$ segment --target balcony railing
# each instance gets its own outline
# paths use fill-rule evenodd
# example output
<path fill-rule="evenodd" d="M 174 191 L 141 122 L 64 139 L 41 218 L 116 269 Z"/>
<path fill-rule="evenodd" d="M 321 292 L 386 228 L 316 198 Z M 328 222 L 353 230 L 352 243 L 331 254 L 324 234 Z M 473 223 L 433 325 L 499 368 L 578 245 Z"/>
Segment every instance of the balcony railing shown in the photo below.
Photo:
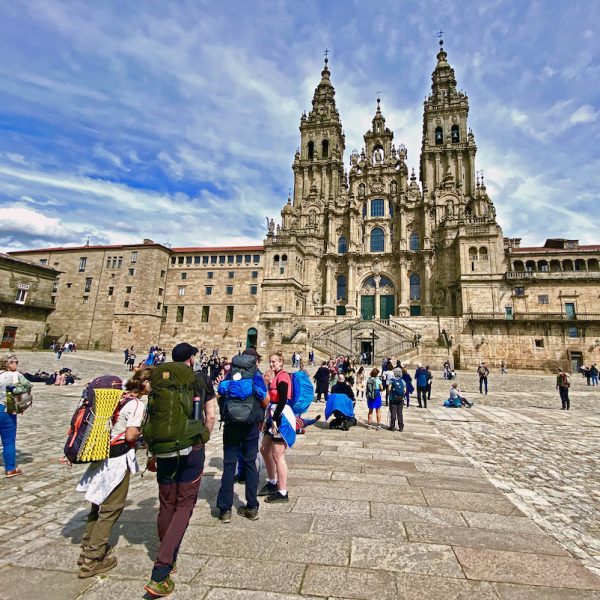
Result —
<path fill-rule="evenodd" d="M 506 280 L 534 279 L 538 280 L 557 279 L 563 280 L 566 279 L 600 279 L 600 271 L 509 271 L 505 273 Z"/>
<path fill-rule="evenodd" d="M 516 312 L 511 314 L 499 313 L 467 313 L 467 319 L 474 321 L 488 321 L 492 320 L 497 321 L 560 321 L 565 322 L 600 321 L 600 313 L 577 313 L 573 315 L 568 315 L 564 313 L 522 313 Z"/>
<path fill-rule="evenodd" d="M 10 294 L 0 294 L 0 304 L 8 304 L 18 306 L 29 307 L 49 310 L 53 310 L 57 307 L 49 301 L 51 300 L 44 300 L 36 298 L 30 298 L 28 294 L 24 302 L 16 300 L 16 295 Z"/>

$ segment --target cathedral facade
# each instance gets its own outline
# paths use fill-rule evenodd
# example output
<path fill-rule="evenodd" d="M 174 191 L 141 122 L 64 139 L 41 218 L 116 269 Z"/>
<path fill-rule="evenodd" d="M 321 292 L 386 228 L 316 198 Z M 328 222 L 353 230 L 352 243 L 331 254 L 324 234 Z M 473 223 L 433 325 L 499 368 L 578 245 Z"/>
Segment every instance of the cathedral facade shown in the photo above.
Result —
<path fill-rule="evenodd" d="M 419 173 L 408 172 L 406 147 L 394 144 L 394 133 L 387 125 L 379 100 L 361 152 L 353 151 L 345 163 L 345 138 L 326 59 L 309 113 L 300 118 L 300 146 L 293 159 L 294 187 L 277 223 L 269 218 L 263 245 L 243 248 L 167 248 L 146 239 L 142 245 L 43 249 L 11 253 L 61 271 L 53 292 L 54 312 L 48 317 L 49 335 L 85 339 L 84 346 L 117 349 L 133 344 L 171 346 L 182 339 L 231 353 L 249 344 L 265 349 L 314 350 L 320 355 L 365 353 L 374 360 L 386 356 L 425 360 L 434 364 L 451 358 L 461 367 L 473 366 L 481 359 L 516 367 L 573 367 L 600 359 L 600 246 L 580 246 L 576 240 L 549 239 L 543 247 L 521 248 L 519 239 L 504 237 L 482 176 L 477 175 L 475 137 L 468 124 L 469 100 L 460 90 L 441 41 L 429 94 L 424 103 Z"/>

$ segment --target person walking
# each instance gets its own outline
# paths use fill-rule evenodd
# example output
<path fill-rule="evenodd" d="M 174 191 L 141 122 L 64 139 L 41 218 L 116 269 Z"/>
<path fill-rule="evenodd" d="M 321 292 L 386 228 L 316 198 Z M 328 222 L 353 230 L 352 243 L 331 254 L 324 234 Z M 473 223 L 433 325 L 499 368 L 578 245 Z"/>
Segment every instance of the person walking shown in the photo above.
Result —
<path fill-rule="evenodd" d="M 258 450 L 260 425 L 264 419 L 264 411 L 268 403 L 263 375 L 258 368 L 260 356 L 255 348 L 246 348 L 242 354 L 232 359 L 232 376 L 220 386 L 219 392 L 220 396 L 221 416 L 224 423 L 223 434 L 223 473 L 217 499 L 217 506 L 220 511 L 219 519 L 225 523 L 231 522 L 231 510 L 233 503 L 234 483 L 237 461 L 242 463 L 240 477 L 245 483 L 245 491 L 246 505 L 237 509 L 238 515 L 254 520 L 258 519 L 259 504 L 257 496 L 259 477 L 256 461 Z M 250 380 L 244 389 L 240 383 L 240 390 L 246 393 L 251 390 L 248 396 L 252 405 L 247 419 L 243 422 L 228 419 L 229 412 L 226 405 L 230 397 L 234 398 L 234 393 L 229 387 L 235 381 L 240 382 L 246 379 Z"/>
<path fill-rule="evenodd" d="M 406 407 L 408 408 L 410 404 L 410 394 L 414 392 L 414 387 L 412 383 L 412 378 L 408 372 L 407 367 L 402 367 L 402 378 L 405 383 Z"/>
<path fill-rule="evenodd" d="M 404 429 L 403 411 L 405 392 L 405 385 L 402 376 L 402 369 L 396 367 L 393 371 L 394 378 L 391 381 L 391 388 L 389 408 L 390 410 L 390 423 L 389 428 L 391 431 L 395 431 L 396 421 L 398 422 L 398 429 L 401 433 Z"/>
<path fill-rule="evenodd" d="M 414 378 L 416 382 L 417 388 L 417 392 L 418 408 L 427 408 L 427 393 L 428 371 L 422 367 L 421 363 L 418 363 L 417 368 L 415 372 Z"/>
<path fill-rule="evenodd" d="M 427 387 L 426 391 L 427 397 L 427 401 L 431 401 L 431 396 L 432 384 L 433 376 L 430 370 L 429 366 L 428 364 L 425 368 L 427 375 Z"/>
<path fill-rule="evenodd" d="M 481 362 L 477 370 L 477 373 L 479 377 L 479 390 L 480 394 L 483 393 L 483 389 L 485 388 L 485 394 L 488 395 L 488 382 L 489 370 L 487 367 L 485 362 Z"/>
<path fill-rule="evenodd" d="M 562 405 L 561 410 L 569 410 L 570 408 L 569 390 L 571 382 L 570 381 L 570 377 L 568 373 L 559 368 L 557 377 L 556 382 L 556 388 L 558 389 Z"/>
<path fill-rule="evenodd" d="M 365 373 L 364 366 L 361 365 L 358 370 L 356 374 L 356 395 L 357 399 L 365 399 Z"/>
<path fill-rule="evenodd" d="M 139 472 L 135 451 L 135 446 L 145 414 L 145 407 L 140 398 L 149 392 L 150 369 L 144 369 L 135 373 L 125 384 L 125 391 L 115 410 L 110 437 L 110 455 L 106 460 L 91 463 L 79 482 L 76 490 L 86 492 L 85 498 L 91 502 L 91 508 L 87 518 L 87 523 L 81 544 L 82 549 L 78 562 L 80 568 L 78 578 L 88 578 L 109 571 L 117 565 L 117 558 L 112 555 L 109 539 L 113 528 L 123 511 L 128 493 L 131 475 Z M 118 384 L 120 389 L 120 380 L 116 380 Z"/>
<path fill-rule="evenodd" d="M 376 430 L 379 430 L 381 426 L 381 409 L 382 403 L 381 394 L 383 387 L 381 380 L 379 377 L 379 369 L 375 367 L 371 371 L 370 376 L 367 380 L 366 385 L 366 393 L 368 410 L 367 425 L 370 429 L 372 426 L 372 418 L 373 410 L 375 410 L 377 422 Z"/>
<path fill-rule="evenodd" d="M 153 596 L 166 596 L 174 590 L 174 583 L 170 576 L 175 566 L 179 549 L 197 500 L 204 467 L 205 455 L 205 444 L 210 437 L 215 421 L 215 398 L 210 396 L 203 378 L 196 376 L 193 369 L 198 349 L 183 341 L 172 349 L 172 361 L 153 368 L 152 391 L 148 403 L 148 418 L 143 431 L 145 440 L 150 450 L 156 457 L 156 466 L 160 505 L 157 522 L 160 545 L 150 579 L 144 589 Z"/>
<path fill-rule="evenodd" d="M 16 464 L 16 444 L 17 422 L 17 414 L 11 414 L 7 409 L 7 387 L 12 387 L 18 384 L 19 380 L 19 374 L 17 370 L 19 364 L 17 356 L 13 354 L 8 354 L 0 357 L 0 434 L 2 443 L 5 477 L 10 478 L 23 474 L 23 472 Z"/>
<path fill-rule="evenodd" d="M 265 421 L 263 441 L 260 450 L 265 462 L 268 480 L 258 493 L 258 496 L 266 496 L 265 503 L 285 503 L 289 502 L 287 483 L 288 470 L 285 455 L 287 444 L 279 430 L 284 417 L 283 413 L 291 397 L 292 387 L 290 375 L 284 369 L 284 358 L 282 352 L 270 355 L 270 369 L 265 379 L 267 384 L 269 404 Z"/>
<path fill-rule="evenodd" d="M 596 363 L 592 364 L 592 365 L 590 369 L 590 373 L 592 384 L 592 386 L 598 386 L 599 384 L 599 371 L 597 367 Z"/>
<path fill-rule="evenodd" d="M 324 402 L 327 402 L 329 391 L 330 374 L 330 370 L 327 365 L 327 362 L 323 361 L 321 366 L 317 370 L 313 378 L 315 382 L 316 386 L 316 402 L 321 402 L 321 396 L 324 395 Z"/>
<path fill-rule="evenodd" d="M 506 363 L 503 361 L 501 361 L 500 368 L 500 374 L 507 374 Z"/>

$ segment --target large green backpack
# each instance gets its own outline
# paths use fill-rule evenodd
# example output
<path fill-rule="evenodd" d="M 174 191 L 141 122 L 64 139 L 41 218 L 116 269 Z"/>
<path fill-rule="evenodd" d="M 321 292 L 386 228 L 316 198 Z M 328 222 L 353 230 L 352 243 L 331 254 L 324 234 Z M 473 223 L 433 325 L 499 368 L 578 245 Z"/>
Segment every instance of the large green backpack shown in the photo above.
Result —
<path fill-rule="evenodd" d="M 158 366 L 153 370 L 151 384 L 152 390 L 148 397 L 147 416 L 143 429 L 144 439 L 150 451 L 154 454 L 162 454 L 176 452 L 198 443 L 208 441 L 209 433 L 203 421 L 192 419 L 195 390 L 194 382 L 195 376 L 192 368 L 182 363 L 171 362 Z"/>

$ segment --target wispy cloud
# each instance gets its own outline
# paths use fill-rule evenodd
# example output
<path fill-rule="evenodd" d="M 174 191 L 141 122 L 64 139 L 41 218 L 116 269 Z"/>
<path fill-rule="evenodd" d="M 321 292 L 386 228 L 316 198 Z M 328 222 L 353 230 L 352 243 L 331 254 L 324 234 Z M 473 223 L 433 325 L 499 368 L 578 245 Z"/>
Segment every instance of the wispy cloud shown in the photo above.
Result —
<path fill-rule="evenodd" d="M 598 98 L 593 83 L 600 78 L 600 63 L 592 30 L 580 28 L 599 16 L 598 3 L 516 3 L 505 0 L 481 1 L 464 20 L 464 4 L 455 0 L 433 0 L 425 4 L 385 3 L 259 2 L 138 4 L 135 9 L 114 0 L 93 4 L 67 4 L 54 0 L 39 0 L 31 4 L 6 5 L 0 27 L 0 129 L 0 209 L 14 215 L 0 227 L 0 244 L 5 248 L 25 247 L 34 243 L 80 243 L 90 235 L 92 241 L 133 242 L 147 237 L 180 245 L 261 242 L 265 215 L 278 215 L 293 179 L 291 164 L 299 139 L 299 117 L 309 107 L 322 67 L 322 49 L 329 47 L 333 82 L 346 137 L 346 162 L 353 147 L 360 149 L 374 113 L 376 90 L 383 90 L 382 109 L 397 143 L 407 144 L 409 166 L 418 167 L 421 140 L 422 100 L 429 90 L 440 26 L 446 31 L 446 45 L 461 88 L 469 92 L 470 119 L 478 144 L 478 167 L 484 169 L 506 235 L 519 235 L 534 243 L 562 232 L 591 241 L 599 235 L 593 219 L 580 218 L 594 210 L 599 187 Z"/>

